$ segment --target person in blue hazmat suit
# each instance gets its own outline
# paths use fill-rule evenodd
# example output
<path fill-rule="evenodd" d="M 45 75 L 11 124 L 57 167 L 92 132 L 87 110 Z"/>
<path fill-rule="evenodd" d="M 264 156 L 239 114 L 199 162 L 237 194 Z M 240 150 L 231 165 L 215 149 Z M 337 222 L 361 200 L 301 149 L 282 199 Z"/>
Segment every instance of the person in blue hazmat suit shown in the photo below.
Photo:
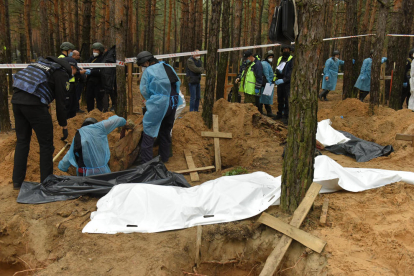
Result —
<path fill-rule="evenodd" d="M 370 55 L 370 57 L 364 60 L 361 69 L 360 74 L 354 86 L 355 87 L 359 89 L 360 91 L 359 99 L 363 102 L 365 98 L 369 93 L 370 92 L 371 76 L 372 59 L 374 52 L 375 51 L 371 50 Z M 387 61 L 387 60 L 386 56 L 381 59 L 381 63 L 383 63 Z"/>
<path fill-rule="evenodd" d="M 76 133 L 68 152 L 59 163 L 58 168 L 66 173 L 71 165 L 75 167 L 78 176 L 86 176 L 102 174 L 111 172 L 108 164 L 110 157 L 110 150 L 107 135 L 115 129 L 126 125 L 126 121 L 124 118 L 114 115 L 106 120 L 99 122 L 94 118 L 86 118 L 81 127 Z M 130 120 L 128 123 L 128 128 L 133 128 L 133 124 Z"/>
<path fill-rule="evenodd" d="M 327 101 L 327 96 L 329 92 L 330 91 L 334 91 L 336 87 L 337 81 L 338 76 L 339 66 L 344 64 L 344 61 L 339 59 L 340 53 L 338 50 L 334 50 L 331 58 L 327 59 L 325 65 L 323 75 L 324 73 L 324 76 L 322 86 L 323 91 L 319 94 L 318 99 Z"/>
<path fill-rule="evenodd" d="M 170 156 L 171 140 L 171 132 L 174 122 L 177 108 L 182 102 L 182 98 L 179 96 L 181 83 L 176 73 L 172 67 L 164 62 L 159 62 L 149 51 L 142 51 L 137 56 L 137 64 L 145 69 L 142 76 L 140 86 L 140 91 L 145 99 L 146 111 L 143 120 L 143 132 L 141 144 L 140 161 L 141 164 L 148 162 L 153 158 L 153 149 L 155 138 L 158 137 L 159 145 L 159 154 L 163 162 L 168 162 Z"/>
<path fill-rule="evenodd" d="M 275 114 L 272 113 L 271 105 L 273 104 L 273 91 L 270 96 L 266 95 L 263 94 L 265 87 L 267 83 L 272 84 L 273 80 L 273 77 L 274 73 L 272 69 L 272 64 L 274 56 L 274 52 L 271 50 L 265 54 L 265 60 L 261 61 L 263 69 L 263 77 L 261 93 L 260 99 L 259 112 L 263 114 L 263 106 L 264 104 L 267 114 L 267 116 L 271 117 L 275 117 Z"/>

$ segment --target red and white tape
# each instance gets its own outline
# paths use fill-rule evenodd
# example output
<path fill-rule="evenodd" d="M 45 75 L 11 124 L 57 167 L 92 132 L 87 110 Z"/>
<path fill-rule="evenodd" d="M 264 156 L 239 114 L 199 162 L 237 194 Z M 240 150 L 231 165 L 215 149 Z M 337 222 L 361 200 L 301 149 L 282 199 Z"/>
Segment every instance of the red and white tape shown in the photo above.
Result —
<path fill-rule="evenodd" d="M 414 35 L 400 34 L 387 34 L 387 36 L 394 37 L 414 37 Z"/>
<path fill-rule="evenodd" d="M 377 34 L 365 34 L 363 35 L 347 36 L 341 37 L 327 38 L 323 39 L 323 41 L 338 40 L 343 39 L 354 38 L 361 37 L 370 36 L 374 36 Z"/>

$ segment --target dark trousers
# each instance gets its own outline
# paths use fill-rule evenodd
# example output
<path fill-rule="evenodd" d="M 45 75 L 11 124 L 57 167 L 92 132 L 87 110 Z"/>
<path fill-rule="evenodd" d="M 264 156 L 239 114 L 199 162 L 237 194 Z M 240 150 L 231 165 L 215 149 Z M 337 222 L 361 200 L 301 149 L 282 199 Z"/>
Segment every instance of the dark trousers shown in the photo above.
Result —
<path fill-rule="evenodd" d="M 53 154 L 54 150 L 53 141 L 53 125 L 51 116 L 46 105 L 27 105 L 13 104 L 13 111 L 15 119 L 15 125 L 17 141 L 15 150 L 13 174 L 13 183 L 21 184 L 25 180 L 27 165 L 27 161 L 30 148 L 30 144 L 32 133 L 32 129 L 35 131 L 40 149 L 40 172 L 41 176 L 40 181 L 43 182 L 43 180 L 53 173 Z"/>
<path fill-rule="evenodd" d="M 272 113 L 271 105 L 267 104 L 263 104 L 260 103 L 258 109 L 259 107 L 259 112 L 263 114 L 263 105 L 264 105 L 265 109 L 267 113 L 267 115 L 273 114 Z"/>
<path fill-rule="evenodd" d="M 190 111 L 199 111 L 200 93 L 200 83 L 194 84 L 189 83 L 190 97 Z"/>
<path fill-rule="evenodd" d="M 277 94 L 278 100 L 277 98 L 278 104 L 278 110 L 277 114 L 280 116 L 282 116 L 282 115 L 287 118 L 289 113 L 289 102 L 290 90 L 290 86 L 289 86 L 285 84 L 279 84 L 277 88 Z"/>
<path fill-rule="evenodd" d="M 162 121 L 158 135 L 159 145 L 159 150 L 158 154 L 160 155 L 163 162 L 168 162 L 170 156 L 171 140 L 171 131 L 173 127 L 175 118 L 176 108 L 172 108 L 170 105 Z M 153 159 L 153 149 L 155 138 L 147 135 L 143 131 L 143 135 L 141 144 L 140 163 L 142 164 L 147 162 Z"/>
<path fill-rule="evenodd" d="M 66 104 L 67 118 L 72 118 L 76 116 L 77 109 L 78 111 L 77 105 L 79 105 L 79 101 L 77 100 L 76 89 L 75 83 L 70 83 L 70 87 L 68 92 L 68 96 L 66 100 Z"/>
<path fill-rule="evenodd" d="M 75 85 L 76 95 L 76 100 L 77 98 L 76 105 L 76 111 L 80 110 L 80 107 L 79 102 L 81 99 L 82 94 L 85 86 L 85 83 L 81 82 L 80 82 Z"/>
<path fill-rule="evenodd" d="M 410 90 L 410 86 L 408 83 L 407 87 L 403 87 L 402 92 L 402 94 L 401 107 L 404 103 L 405 100 L 408 108 L 409 97 L 410 99 L 411 94 Z"/>
<path fill-rule="evenodd" d="M 117 100 L 117 96 L 115 91 L 111 89 L 112 90 L 105 90 L 105 93 L 103 99 L 103 108 L 104 112 L 108 112 L 106 111 L 110 110 L 109 103 L 109 96 L 111 99 L 113 109 L 114 108 L 116 108 Z"/>
<path fill-rule="evenodd" d="M 364 91 L 360 90 L 360 96 L 359 94 L 360 101 L 362 101 L 363 102 L 365 98 L 369 93 L 369 91 Z"/>
<path fill-rule="evenodd" d="M 101 112 L 103 109 L 103 101 L 104 91 L 101 91 L 101 88 L 99 84 L 95 82 L 89 81 L 86 86 L 87 110 L 88 112 L 92 111 L 95 107 L 95 98 L 96 100 L 96 108 L 98 108 Z"/>

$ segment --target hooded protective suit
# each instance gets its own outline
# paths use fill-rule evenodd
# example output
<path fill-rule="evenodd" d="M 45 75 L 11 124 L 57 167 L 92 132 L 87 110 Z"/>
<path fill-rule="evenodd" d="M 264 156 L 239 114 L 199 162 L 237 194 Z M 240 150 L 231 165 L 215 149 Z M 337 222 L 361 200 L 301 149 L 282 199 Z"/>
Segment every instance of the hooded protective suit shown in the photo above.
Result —
<path fill-rule="evenodd" d="M 339 59 L 329 58 L 325 63 L 323 83 L 322 84 L 322 88 L 323 90 L 334 91 L 336 87 L 337 81 L 338 76 L 339 66 L 344 64 L 344 61 Z M 328 81 L 326 81 L 325 77 L 329 77 Z"/>
<path fill-rule="evenodd" d="M 363 64 L 361 68 L 361 71 L 356 83 L 355 82 L 355 87 L 363 91 L 370 91 L 371 76 L 372 58 L 368 58 L 363 61 Z"/>
<path fill-rule="evenodd" d="M 261 62 L 262 64 L 263 70 L 263 74 L 266 79 L 266 83 L 272 83 L 274 73 L 273 72 L 271 65 L 268 61 L 265 60 Z M 261 94 L 260 99 L 260 103 L 263 104 L 268 104 L 272 105 L 273 104 L 273 100 L 274 94 L 273 92 L 271 96 L 268 96 Z M 264 89 L 265 88 L 262 88 L 262 93 Z"/>
<path fill-rule="evenodd" d="M 412 68 L 410 72 L 410 83 L 411 95 L 409 99 L 408 108 L 414 111 L 414 59 L 411 65 L 411 69 Z"/>
<path fill-rule="evenodd" d="M 158 136 L 161 123 L 167 111 L 169 106 L 171 87 L 171 83 L 164 68 L 164 64 L 172 68 L 171 66 L 163 62 L 159 62 L 146 68 L 141 79 L 140 88 L 141 93 L 146 101 L 147 112 L 145 114 L 143 120 L 143 126 L 145 134 L 154 138 Z M 176 89 L 178 95 L 180 92 L 180 80 L 176 84 Z M 174 104 L 178 106 L 182 104 L 182 98 L 178 96 L 178 102 Z"/>
<path fill-rule="evenodd" d="M 83 176 L 102 174 L 111 172 L 108 164 L 110 157 L 110 152 L 107 135 L 115 129 L 115 128 L 124 126 L 127 122 L 124 118 L 114 115 L 108 119 L 97 123 L 85 126 L 79 129 L 79 132 L 81 136 L 82 149 L 83 161 L 86 166 L 83 173 Z M 78 165 L 75 158 L 74 151 L 75 139 L 74 137 L 69 151 L 59 163 L 58 168 L 66 173 L 71 164 L 76 168 L 78 174 Z"/>

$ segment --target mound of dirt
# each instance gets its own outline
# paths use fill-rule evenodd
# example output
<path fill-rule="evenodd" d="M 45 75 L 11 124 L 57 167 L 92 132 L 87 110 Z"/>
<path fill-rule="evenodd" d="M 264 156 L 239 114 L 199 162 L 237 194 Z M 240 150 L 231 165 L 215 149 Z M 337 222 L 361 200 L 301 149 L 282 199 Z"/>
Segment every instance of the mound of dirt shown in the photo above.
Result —
<path fill-rule="evenodd" d="M 218 115 L 219 123 L 219 132 L 225 132 L 232 133 L 232 139 L 220 139 L 220 148 L 223 168 L 237 166 L 251 166 L 257 163 L 264 165 L 269 162 L 269 158 L 264 158 L 265 154 L 274 149 L 274 147 L 263 147 L 262 144 L 277 146 L 286 139 L 287 130 L 283 125 L 260 114 L 255 106 L 248 104 L 230 103 L 222 99 L 214 103 L 213 114 Z M 209 138 L 201 137 L 201 131 L 211 131 L 205 126 L 201 112 L 188 112 L 175 122 L 172 138 L 173 142 L 174 163 L 179 162 L 183 163 L 182 168 L 186 164 L 183 153 L 184 149 L 191 150 L 196 167 L 208 166 L 214 164 L 214 138 Z"/>

